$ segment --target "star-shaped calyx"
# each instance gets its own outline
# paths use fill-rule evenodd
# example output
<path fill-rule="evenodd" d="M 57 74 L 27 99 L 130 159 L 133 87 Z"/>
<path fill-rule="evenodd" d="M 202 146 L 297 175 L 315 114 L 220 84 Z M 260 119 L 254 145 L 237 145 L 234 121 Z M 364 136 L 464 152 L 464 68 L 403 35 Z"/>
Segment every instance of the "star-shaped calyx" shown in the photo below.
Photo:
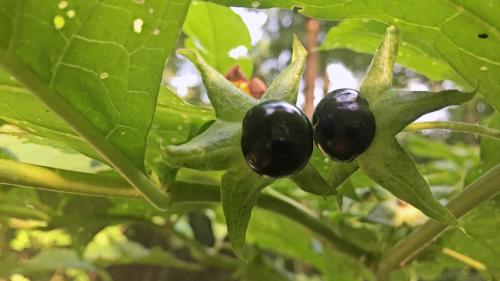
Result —
<path fill-rule="evenodd" d="M 166 163 L 170 166 L 176 168 L 185 167 L 202 170 L 227 170 L 221 180 L 221 199 L 231 242 L 236 253 L 239 254 L 244 244 L 245 234 L 252 208 L 257 200 L 261 190 L 276 180 L 259 175 L 249 168 L 245 162 L 240 148 L 241 134 L 241 123 L 246 112 L 257 103 L 272 100 L 282 100 L 292 104 L 296 103 L 300 80 L 306 60 L 307 52 L 298 39 L 294 37 L 293 46 L 293 53 L 290 65 L 278 75 L 260 99 L 255 99 L 241 90 L 205 62 L 199 54 L 191 50 L 179 50 L 178 53 L 189 59 L 197 68 L 200 73 L 209 98 L 215 111 L 216 119 L 208 128 L 185 144 L 163 148 L 163 155 Z M 303 170 L 289 178 L 304 190 L 322 196 L 336 194 L 336 189 L 328 185 L 326 181 L 312 165 L 308 164 Z"/>
<path fill-rule="evenodd" d="M 351 163 L 334 163 L 329 181 L 332 186 L 338 186 L 348 177 L 359 168 L 372 179 L 394 195 L 417 208 L 429 217 L 449 225 L 460 226 L 451 212 L 443 206 L 434 198 L 428 185 L 411 158 L 398 142 L 395 137 L 402 129 L 421 116 L 450 105 L 457 105 L 469 100 L 474 96 L 475 92 L 462 92 L 455 90 L 450 90 L 438 92 L 392 90 L 393 68 L 396 61 L 399 39 L 399 34 L 395 26 L 389 26 L 387 31 L 374 57 L 360 88 L 360 94 L 368 100 L 376 121 L 376 134 L 369 148 Z"/>
<path fill-rule="evenodd" d="M 392 90 L 393 68 L 396 60 L 399 41 L 399 33 L 392 25 L 387 31 L 374 57 L 361 86 L 360 93 L 369 103 L 376 120 L 376 131 L 374 139 L 366 151 L 357 157 L 354 162 L 346 163 L 334 162 L 327 182 L 310 163 L 301 171 L 289 177 L 300 187 L 307 192 L 323 196 L 336 194 L 336 187 L 360 167 L 372 179 L 397 197 L 419 209 L 427 216 L 447 224 L 460 226 L 454 216 L 434 198 L 427 183 L 419 172 L 411 158 L 396 140 L 395 135 L 420 116 L 447 106 L 462 103 L 473 97 L 475 93 L 466 93 L 453 90 L 433 93 Z M 240 148 L 241 130 L 241 122 L 248 109 L 260 102 L 271 100 L 283 100 L 295 105 L 300 81 L 306 58 L 307 52 L 295 37 L 293 45 L 293 54 L 291 64 L 277 76 L 260 100 L 247 95 L 206 63 L 199 54 L 190 50 L 182 50 L 178 52 L 191 60 L 200 72 L 210 100 L 215 111 L 216 119 L 208 128 L 185 144 L 163 148 L 163 155 L 166 163 L 173 168 L 185 167 L 203 170 L 227 170 L 221 181 L 221 199 L 231 244 L 236 254 L 240 257 L 252 208 L 256 202 L 262 189 L 275 180 L 258 175 L 246 165 Z"/>

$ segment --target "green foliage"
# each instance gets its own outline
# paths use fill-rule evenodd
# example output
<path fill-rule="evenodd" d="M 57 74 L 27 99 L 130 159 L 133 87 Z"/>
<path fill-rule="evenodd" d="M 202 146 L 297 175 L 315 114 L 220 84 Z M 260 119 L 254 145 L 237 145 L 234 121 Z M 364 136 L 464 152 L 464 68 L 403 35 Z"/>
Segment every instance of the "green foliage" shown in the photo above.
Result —
<path fill-rule="evenodd" d="M 37 3 L 29 1 L 2 1 L 1 6 L 3 14 L 10 15 L 2 17 L 2 26 L 7 28 L 1 43 L 4 47 L 2 51 L 3 64 L 9 68 L 31 73 L 46 87 L 46 93 L 38 93 L 44 91 L 33 84 L 32 90 L 44 100 L 61 98 L 67 103 L 66 110 L 80 114 L 108 141 L 117 147 L 130 158 L 137 167 L 142 168 L 147 134 L 153 118 L 160 77 L 164 62 L 174 46 L 176 37 L 185 16 L 181 13 L 175 13 L 175 18 L 167 17 L 167 12 L 158 17 L 147 12 L 151 7 L 154 11 L 187 9 L 189 1 L 176 1 L 149 3 L 145 5 L 137 5 L 131 1 L 123 4 L 102 3 L 97 1 L 72 1 L 66 9 L 73 9 L 75 13 L 74 17 L 67 17 L 64 10 L 59 9 L 56 2 L 46 3 Z M 60 26 L 45 23 L 54 23 L 59 18 L 63 18 L 65 23 Z M 80 132 L 76 121 L 66 120 Z M 52 109 L 57 114 L 62 116 L 63 108 Z M 156 36 L 153 32 L 157 29 L 161 32 Z M 81 87 L 82 80 L 86 82 L 85 87 Z M 147 61 L 148 68 L 141 67 Z"/>
<path fill-rule="evenodd" d="M 330 29 L 325 39 L 320 46 L 320 50 L 325 51 L 341 48 L 346 48 L 358 52 L 371 54 L 375 52 L 388 25 L 384 23 L 377 21 L 365 19 L 351 19 L 340 22 L 336 27 Z M 440 55 L 437 51 L 417 38 L 412 38 L 413 33 L 402 33 L 401 38 L 397 61 L 404 66 L 424 75 L 433 80 L 443 80 L 448 79 L 453 81 L 460 85 L 465 85 L 465 81 L 460 78 L 453 69 Z"/>
<path fill-rule="evenodd" d="M 325 280 L 356 280 L 356 278 L 370 278 L 370 274 L 367 270 L 354 260 L 348 256 L 340 254 L 330 247 L 329 245 L 313 235 L 310 231 L 302 227 L 295 222 L 268 212 L 256 210 L 253 218 L 248 227 L 248 242 L 254 244 L 261 248 L 271 250 L 289 257 L 304 261 L 312 265 L 322 273 Z"/>
<path fill-rule="evenodd" d="M 495 129 L 500 127 L 498 112 L 487 118 L 477 117 L 491 132 L 477 140 L 410 133 L 398 134 L 409 124 L 426 113 L 469 101 L 477 91 L 412 92 L 391 89 L 395 62 L 435 80 L 451 80 L 465 89 L 477 89 L 498 111 L 499 41 L 496 3 L 489 1 L 465 3 L 421 1 L 416 3 L 373 1 L 302 1 L 253 0 L 210 1 L 225 5 L 292 8 L 307 16 L 329 20 L 346 19 L 330 30 L 319 50 L 346 48 L 359 52 L 376 54 L 360 88 L 376 118 L 377 132 L 371 147 L 351 164 L 329 161 L 317 148 L 305 169 L 285 179 L 272 179 L 258 175 L 245 165 L 240 151 L 241 121 L 247 110 L 259 102 L 225 79 L 223 75 L 236 63 L 250 77 L 254 66 L 248 57 L 232 58 L 229 51 L 241 46 L 251 51 L 249 31 L 235 10 L 205 1 L 81 0 L 40 2 L 0 0 L 0 278 L 17 279 L 27 276 L 33 280 L 97 278 L 110 281 L 113 271 L 133 267 L 169 268 L 198 280 L 214 276 L 218 281 L 236 277 L 245 280 L 373 280 L 388 251 L 401 242 L 406 247 L 422 246 L 437 237 L 413 228 L 428 217 L 456 226 L 460 224 L 443 204 L 476 179 L 480 186 L 485 174 L 498 171 L 500 145 Z M 499 279 L 497 227 L 499 204 L 498 196 L 459 220 L 469 236 L 453 228 L 415 258 L 415 262 L 393 274 L 394 280 L 441 280 L 448 277 Z M 161 85 L 164 64 L 176 45 L 181 28 L 185 36 L 181 53 L 197 67 L 213 108 L 187 104 L 170 89 Z M 308 51 L 295 36 L 290 64 L 276 76 L 261 100 L 283 100 L 296 103 Z M 499 190 L 493 185 L 487 194 L 471 193 L 462 206 L 484 200 Z M 195 223 L 188 223 L 192 209 L 204 218 L 205 228 L 200 232 Z M 419 245 L 405 244 L 412 230 L 421 235 Z M 468 121 L 468 132 L 481 133 L 468 116 L 455 118 Z M 445 129 L 462 130 L 443 122 Z M 472 268 L 479 274 L 460 273 Z M 257 48 L 266 54 L 265 42 Z M 203 244 L 207 235 L 213 243 Z M 396 265 L 408 261 L 405 255 Z"/>
<path fill-rule="evenodd" d="M 242 46 L 251 52 L 250 35 L 247 28 L 241 18 L 233 11 L 230 8 L 207 2 L 201 2 L 195 1 L 190 7 L 183 29 L 188 38 L 184 42 L 185 47 L 197 50 L 209 64 L 213 67 L 220 73 L 225 74 L 235 65 L 239 65 L 247 77 L 252 77 L 253 65 L 248 57 L 233 58 L 229 56 L 229 52 L 234 49 Z"/>
<path fill-rule="evenodd" d="M 465 3 L 459 3 L 446 1 L 437 3 L 431 0 L 415 2 L 360 1 L 316 1 L 312 3 L 306 3 L 296 0 L 262 0 L 258 1 L 246 0 L 233 0 L 229 1 L 211 0 L 214 2 L 230 6 L 261 7 L 259 8 L 276 7 L 298 10 L 301 14 L 312 17 L 331 20 L 340 20 L 352 18 L 368 18 L 396 26 L 408 39 L 409 44 L 415 39 L 419 41 L 419 45 L 426 45 L 432 48 L 430 53 L 445 61 L 450 68 L 460 75 L 461 79 L 455 80 L 456 75 L 447 76 L 442 78 L 451 79 L 457 82 L 466 81 L 469 87 L 475 88 L 479 85 L 479 90 L 496 110 L 500 110 L 499 86 L 497 82 L 500 70 L 500 55 L 496 50 L 500 48 L 499 27 L 497 19 L 500 15 L 499 9 L 494 9 L 498 3 L 484 0 Z M 487 38 L 481 38 L 480 34 L 487 34 Z M 433 63 L 425 68 L 434 68 Z M 416 68 L 413 64 L 408 66 Z"/>

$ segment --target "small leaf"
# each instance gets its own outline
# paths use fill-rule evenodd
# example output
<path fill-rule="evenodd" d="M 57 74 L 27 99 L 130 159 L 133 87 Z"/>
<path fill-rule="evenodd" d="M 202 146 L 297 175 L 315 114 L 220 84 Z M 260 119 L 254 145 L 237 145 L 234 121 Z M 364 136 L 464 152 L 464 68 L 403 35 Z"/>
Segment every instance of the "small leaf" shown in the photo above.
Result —
<path fill-rule="evenodd" d="M 262 98 L 262 100 L 281 100 L 286 101 L 292 104 L 296 104 L 300 81 L 306 60 L 307 52 L 300 42 L 298 38 L 294 35 L 292 60 L 290 65 L 276 77 Z"/>
<path fill-rule="evenodd" d="M 253 66 L 252 62 L 247 55 L 236 58 L 230 57 L 230 52 L 236 48 L 246 48 L 247 51 L 251 51 L 251 38 L 248 29 L 240 16 L 229 7 L 222 6 L 208 2 L 196 1 L 191 4 L 183 29 L 187 36 L 185 43 L 186 48 L 198 50 L 206 61 L 220 73 L 227 73 L 233 65 L 239 65 L 247 76 L 251 76 L 253 71 Z"/>
<path fill-rule="evenodd" d="M 209 98 L 215 110 L 217 119 L 230 122 L 241 121 L 247 110 L 254 105 L 257 101 L 236 87 L 222 75 L 214 69 L 196 52 L 192 50 L 183 49 L 176 51 L 190 60 L 197 68 L 200 73 Z"/>
<path fill-rule="evenodd" d="M 363 80 L 360 90 L 361 94 L 371 102 L 375 101 L 378 97 L 391 88 L 393 76 L 393 68 L 396 61 L 398 51 L 399 39 L 399 33 L 395 26 L 389 26 L 386 30 L 386 32 L 382 41 L 374 56 L 370 66 Z"/>
<path fill-rule="evenodd" d="M 372 179 L 397 197 L 414 206 L 428 216 L 446 224 L 450 224 L 455 226 L 459 225 L 452 213 L 435 199 L 428 185 L 417 169 L 413 161 L 399 144 L 393 136 L 373 143 L 366 152 L 358 157 L 358 162 L 362 170 Z"/>
<path fill-rule="evenodd" d="M 415 91 L 417 92 L 397 91 L 390 91 L 383 95 L 373 103 L 370 107 L 376 119 L 377 131 L 375 138 L 379 135 L 395 135 L 413 121 L 425 114 L 451 105 L 458 105 L 471 99 L 475 94 L 475 92 L 462 92 L 455 90 L 447 90 L 445 91 L 435 92 Z"/>
<path fill-rule="evenodd" d="M 184 144 L 175 146 L 170 145 L 162 149 L 164 161 L 172 167 L 177 168 L 185 167 L 206 170 L 221 170 L 229 168 L 234 162 L 242 157 L 239 144 L 241 136 L 241 123 L 232 123 L 218 120 L 201 134 Z"/>
<path fill-rule="evenodd" d="M 236 167 L 230 170 L 223 175 L 221 183 L 221 200 L 230 240 L 233 250 L 237 256 L 242 257 L 242 251 L 245 241 L 246 232 L 254 204 L 257 202 L 261 191 L 264 187 L 270 184 L 273 180 L 259 175 L 245 166 L 245 168 L 241 167 Z"/>
<path fill-rule="evenodd" d="M 333 195 L 337 194 L 335 187 L 330 186 L 326 181 L 319 173 L 311 164 L 307 164 L 302 170 L 295 174 L 289 177 L 295 183 L 302 189 L 307 192 L 318 195 L 324 196 Z"/>

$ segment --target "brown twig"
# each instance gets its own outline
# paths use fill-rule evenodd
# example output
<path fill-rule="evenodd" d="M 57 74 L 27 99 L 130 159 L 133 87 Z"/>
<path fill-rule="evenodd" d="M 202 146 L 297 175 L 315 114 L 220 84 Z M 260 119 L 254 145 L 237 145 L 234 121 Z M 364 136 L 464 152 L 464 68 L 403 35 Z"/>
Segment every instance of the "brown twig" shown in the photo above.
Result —
<path fill-rule="evenodd" d="M 305 38 L 305 46 L 309 54 L 307 59 L 305 73 L 305 88 L 304 92 L 305 96 L 304 113 L 309 117 L 311 117 L 313 112 L 314 106 L 314 96 L 315 82 L 319 67 L 319 55 L 315 50 L 317 46 L 318 37 L 319 31 L 319 21 L 314 19 L 308 19 L 305 24 L 306 33 Z"/>

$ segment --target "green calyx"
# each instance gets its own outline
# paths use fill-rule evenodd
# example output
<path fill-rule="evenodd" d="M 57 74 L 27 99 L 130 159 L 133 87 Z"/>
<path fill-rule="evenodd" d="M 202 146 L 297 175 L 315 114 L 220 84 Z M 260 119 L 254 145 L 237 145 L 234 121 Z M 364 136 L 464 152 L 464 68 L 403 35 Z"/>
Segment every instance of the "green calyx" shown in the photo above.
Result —
<path fill-rule="evenodd" d="M 225 216 L 231 243 L 236 254 L 241 257 L 241 253 L 245 240 L 245 235 L 252 209 L 260 194 L 261 190 L 276 180 L 255 174 L 244 162 L 240 146 L 242 128 L 241 123 L 247 110 L 260 102 L 271 100 L 282 100 L 292 104 L 296 103 L 302 73 L 306 62 L 307 52 L 295 36 L 293 43 L 293 53 L 290 65 L 277 76 L 259 101 L 243 92 L 235 86 L 203 60 L 202 56 L 191 50 L 181 50 L 177 52 L 189 59 L 197 68 L 200 73 L 216 115 L 216 121 L 206 130 L 186 143 L 175 146 L 171 145 L 162 148 L 164 161 L 173 168 L 179 168 L 186 167 L 201 170 L 228 170 L 223 176 L 221 184 L 221 201 Z M 322 196 L 337 194 L 336 189 L 329 184 L 310 163 L 301 171 L 291 176 L 291 180 L 305 191 Z"/>
<path fill-rule="evenodd" d="M 375 55 L 364 79 L 360 90 L 361 94 L 370 102 L 370 108 L 375 117 L 377 129 L 376 134 L 369 148 L 352 163 L 337 163 L 333 166 L 330 178 L 330 184 L 334 186 L 342 183 L 359 168 L 373 180 L 397 197 L 411 204 L 428 216 L 445 224 L 459 226 L 458 222 L 452 214 L 434 198 L 429 186 L 417 169 L 416 165 L 407 153 L 398 143 L 395 136 L 409 124 L 421 116 L 447 106 L 460 104 L 469 100 L 474 96 L 475 92 L 462 92 L 455 90 L 436 92 L 415 92 L 392 90 L 393 67 L 396 61 L 399 42 L 399 34 L 395 26 L 389 26 Z"/>
<path fill-rule="evenodd" d="M 429 186 L 417 169 L 411 158 L 396 140 L 395 136 L 409 124 L 424 114 L 452 105 L 462 103 L 472 98 L 475 93 L 466 93 L 453 90 L 434 93 L 426 92 L 411 92 L 392 90 L 393 67 L 396 61 L 399 41 L 399 34 L 395 27 L 390 26 L 382 41 L 364 78 L 360 91 L 361 95 L 368 100 L 376 121 L 377 131 L 369 148 L 352 162 L 348 163 L 334 162 L 329 179 L 324 179 L 312 165 L 308 164 L 304 169 L 289 178 L 306 192 L 322 196 L 337 195 L 336 187 L 341 185 L 351 174 L 360 169 L 376 182 L 400 199 L 410 203 L 428 216 L 448 225 L 460 226 L 454 216 L 434 198 Z M 241 258 L 245 240 L 245 235 L 252 209 L 263 188 L 273 183 L 275 179 L 265 177 L 257 174 L 245 164 L 240 147 L 241 135 L 241 122 L 247 110 L 262 101 L 273 100 L 281 100 L 296 104 L 299 84 L 306 60 L 307 52 L 296 37 L 294 38 L 292 60 L 290 65 L 276 77 L 261 99 L 257 100 L 241 91 L 204 61 L 202 57 L 192 50 L 183 50 L 177 51 L 194 63 L 200 73 L 215 111 L 216 121 L 206 130 L 186 143 L 180 145 L 162 147 L 164 160 L 172 169 L 185 167 L 202 170 L 227 170 L 221 180 L 221 200 L 231 243 L 236 254 Z"/>

